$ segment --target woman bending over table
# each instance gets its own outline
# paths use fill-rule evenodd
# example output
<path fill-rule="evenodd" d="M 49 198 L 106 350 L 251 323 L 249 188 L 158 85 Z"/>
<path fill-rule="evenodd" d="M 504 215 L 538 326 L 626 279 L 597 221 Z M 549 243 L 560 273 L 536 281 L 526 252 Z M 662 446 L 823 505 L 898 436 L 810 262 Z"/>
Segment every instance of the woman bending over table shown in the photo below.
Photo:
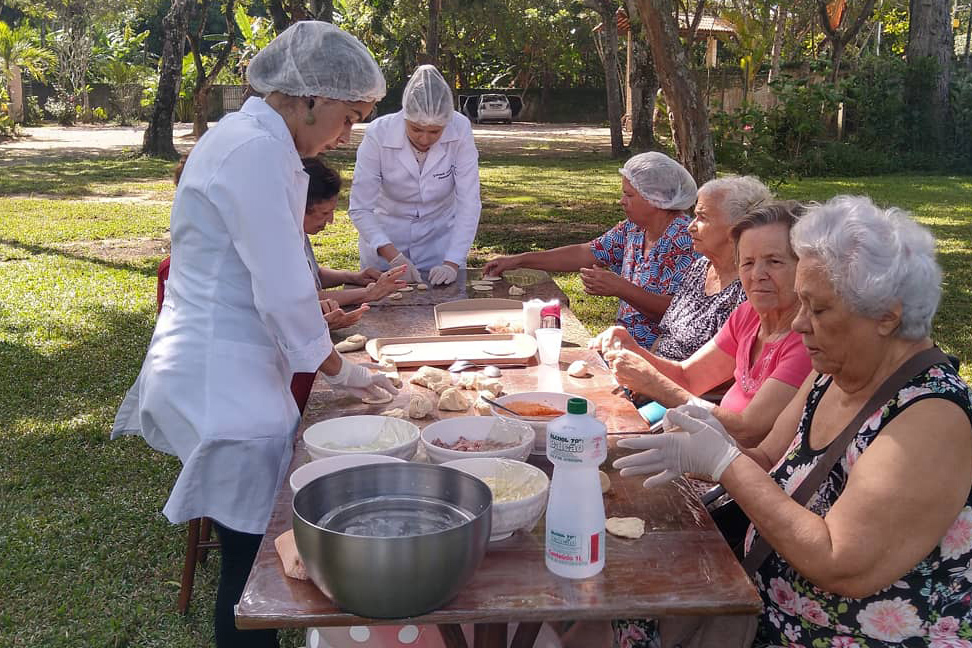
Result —
<path fill-rule="evenodd" d="M 402 265 L 407 267 L 405 281 L 415 283 L 423 281 L 420 272 L 427 272 L 431 285 L 448 285 L 456 280 L 458 269 L 465 266 L 468 253 L 476 234 L 481 210 L 478 157 L 469 119 L 454 110 L 452 89 L 434 66 L 424 64 L 415 70 L 403 93 L 401 111 L 377 119 L 369 125 L 357 153 L 348 213 L 359 234 L 358 246 L 362 265 L 385 269 Z"/>
<path fill-rule="evenodd" d="M 305 21 L 289 27 L 252 59 L 247 72 L 249 84 L 266 98 L 253 97 L 207 132 L 195 146 L 183 170 L 171 213 L 172 265 L 161 310 L 138 380 L 119 409 L 113 434 L 140 434 L 153 448 L 179 457 L 183 465 L 163 512 L 175 524 L 202 517 L 212 518 L 221 542 L 220 573 L 214 618 L 217 647 L 276 646 L 275 631 L 240 631 L 235 627 L 234 612 L 290 461 L 300 414 L 289 389 L 292 373 L 320 370 L 325 380 L 359 395 L 397 391 L 387 378 L 346 361 L 333 348 L 302 249 L 307 179 L 300 160 L 349 141 L 351 125 L 367 116 L 385 92 L 385 82 L 375 61 L 359 41 L 329 23 Z"/>
<path fill-rule="evenodd" d="M 687 270 L 683 280 L 672 296 L 672 301 L 659 323 L 659 334 L 649 350 L 657 356 L 675 361 L 687 359 L 715 335 L 738 305 L 747 299 L 739 278 L 733 242 L 729 235 L 730 228 L 744 216 L 756 204 L 773 199 L 769 189 L 753 176 L 727 176 L 706 182 L 699 190 L 693 218 L 688 227 L 695 251 L 701 255 Z M 591 340 L 589 347 L 600 349 L 603 341 L 598 337 Z M 604 333 L 611 336 L 611 328 Z"/>
<path fill-rule="evenodd" d="M 972 393 L 947 361 L 917 372 L 894 396 L 871 411 L 804 508 L 790 497 L 824 453 L 889 376 L 915 354 L 933 347 L 929 334 L 942 289 L 933 236 L 898 209 L 879 209 L 866 197 L 841 196 L 811 209 L 794 229 L 792 239 L 799 261 L 795 280 L 801 308 L 792 325 L 808 349 L 814 369 L 761 445 L 741 450 L 714 419 L 691 407 L 669 412 L 669 421 L 683 431 L 620 441 L 619 446 L 644 451 L 614 461 L 622 475 L 650 474 L 645 487 L 654 487 L 686 472 L 706 474 L 720 481 L 752 521 L 745 545 L 747 555 L 761 536 L 773 548 L 753 577 L 764 602 L 754 646 L 954 647 L 968 645 L 972 632 L 970 569 L 972 549 Z"/>
<path fill-rule="evenodd" d="M 695 181 L 684 167 L 662 153 L 651 152 L 632 156 L 620 171 L 622 178 L 622 196 L 620 200 L 626 219 L 598 238 L 590 242 L 564 246 L 550 250 L 498 257 L 488 262 L 483 269 L 484 275 L 498 275 L 507 270 L 519 268 L 532 268 L 557 272 L 580 271 L 587 294 L 616 297 L 620 300 L 617 321 L 639 345 L 649 348 L 659 333 L 659 322 L 672 301 L 672 295 L 682 282 L 688 268 L 698 256 L 692 247 L 692 239 L 688 232 L 689 218 L 684 212 L 695 204 L 697 190 Z"/>
<path fill-rule="evenodd" d="M 753 447 L 765 437 L 810 370 L 810 360 L 798 334 L 791 330 L 791 324 L 799 308 L 794 282 L 797 260 L 789 241 L 791 228 L 804 210 L 799 204 L 791 201 L 759 204 L 731 228 L 730 235 L 735 244 L 740 278 L 748 299 L 736 309 L 716 335 L 686 360 L 680 362 L 664 359 L 639 347 L 623 328 L 615 327 L 601 336 L 606 359 L 619 384 L 669 408 L 690 402 L 709 408 L 741 445 Z M 717 407 L 698 397 L 731 379 L 735 381 Z M 612 350 L 615 339 L 623 346 L 621 350 Z"/>

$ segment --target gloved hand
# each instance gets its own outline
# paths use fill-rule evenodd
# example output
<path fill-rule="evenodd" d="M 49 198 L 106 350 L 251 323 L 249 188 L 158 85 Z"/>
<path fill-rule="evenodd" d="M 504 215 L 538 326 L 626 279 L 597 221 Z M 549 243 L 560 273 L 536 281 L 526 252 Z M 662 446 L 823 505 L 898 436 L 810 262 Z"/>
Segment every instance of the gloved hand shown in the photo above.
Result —
<path fill-rule="evenodd" d="M 658 434 L 620 440 L 617 446 L 644 451 L 615 460 L 613 467 L 621 469 L 621 476 L 643 474 L 652 475 L 643 483 L 646 488 L 662 485 L 686 473 L 709 476 L 717 482 L 726 468 L 741 453 L 721 425 L 717 428 L 708 422 L 692 416 L 700 413 L 683 410 L 689 406 L 681 406 L 665 414 L 665 430 L 673 430 L 677 427 L 679 431 L 668 431 Z"/>
<path fill-rule="evenodd" d="M 442 264 L 434 267 L 429 271 L 429 280 L 432 285 L 445 285 L 453 283 L 457 277 L 457 270 L 450 265 L 446 264 Z"/>
<path fill-rule="evenodd" d="M 421 283 L 422 281 L 420 273 L 410 259 L 400 252 L 399 254 L 390 261 L 390 266 L 395 267 L 404 265 L 408 268 L 400 278 L 408 283 Z"/>
<path fill-rule="evenodd" d="M 342 365 L 337 374 L 329 375 L 322 371 L 321 374 L 328 383 L 335 386 L 342 386 L 358 398 L 371 397 L 378 397 L 382 395 L 379 388 L 384 390 L 393 395 L 399 392 L 384 373 L 371 373 L 363 366 L 349 362 L 341 356 Z"/>

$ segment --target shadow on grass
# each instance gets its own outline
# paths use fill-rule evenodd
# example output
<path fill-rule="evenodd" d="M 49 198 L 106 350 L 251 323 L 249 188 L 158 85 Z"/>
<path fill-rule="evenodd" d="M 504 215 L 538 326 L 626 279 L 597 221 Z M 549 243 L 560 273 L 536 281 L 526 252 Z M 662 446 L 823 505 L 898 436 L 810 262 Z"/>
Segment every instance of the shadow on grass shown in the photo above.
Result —
<path fill-rule="evenodd" d="M 68 341 L 54 352 L 44 354 L 28 343 L 0 342 L 0 383 L 5 386 L 0 399 L 0 429 L 12 429 L 15 423 L 26 419 L 57 424 L 83 420 L 97 413 L 113 412 L 120 403 L 122 397 L 136 376 L 154 327 L 154 316 L 104 307 L 86 310 L 84 333 L 79 333 L 77 327 L 66 325 L 50 328 L 50 332 Z M 21 329 L 7 322 L 5 329 L 20 339 L 29 339 L 33 325 L 27 325 Z M 100 432 L 107 438 L 107 429 Z"/>
<path fill-rule="evenodd" d="M 0 196 L 16 194 L 43 194 L 63 196 L 80 196 L 92 194 L 94 185 L 144 181 L 171 177 L 174 166 L 173 162 L 149 157 L 107 157 L 102 156 L 89 159 L 54 159 L 39 163 L 34 162 L 3 167 L 3 171 L 0 175 Z"/>
<path fill-rule="evenodd" d="M 0 245 L 5 245 L 35 255 L 50 255 L 62 257 L 66 259 L 95 264 L 107 268 L 132 272 L 149 277 L 156 277 L 157 263 L 154 259 L 160 255 L 154 255 L 152 259 L 142 259 L 130 262 L 108 260 L 94 255 L 87 255 L 56 247 L 23 243 L 15 240 L 0 238 Z"/>

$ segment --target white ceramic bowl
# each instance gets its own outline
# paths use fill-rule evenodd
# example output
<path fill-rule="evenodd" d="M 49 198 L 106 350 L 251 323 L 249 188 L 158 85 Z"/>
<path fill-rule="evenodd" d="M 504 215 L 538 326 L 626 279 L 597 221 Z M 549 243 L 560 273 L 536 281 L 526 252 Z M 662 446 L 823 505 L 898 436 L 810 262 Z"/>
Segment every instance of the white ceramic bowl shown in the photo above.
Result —
<path fill-rule="evenodd" d="M 505 395 L 492 399 L 503 405 L 513 402 L 528 402 L 542 404 L 566 412 L 568 398 L 584 398 L 575 394 L 554 392 L 537 392 L 524 392 Z M 536 432 L 535 444 L 532 450 L 533 454 L 545 454 L 546 448 L 546 427 L 547 421 L 528 421 Z M 493 416 L 513 420 L 518 420 L 505 411 L 490 405 Z M 593 401 L 586 399 L 588 404 L 587 414 L 593 416 L 595 412 L 595 405 Z M 557 417 L 551 417 L 551 421 Z"/>
<path fill-rule="evenodd" d="M 496 457 L 491 458 L 470 458 L 455 460 L 442 464 L 468 473 L 480 478 L 488 478 L 500 475 L 512 476 L 516 480 L 523 479 L 529 494 L 514 501 L 498 502 L 494 499 L 492 507 L 492 525 L 490 541 L 505 539 L 520 529 L 531 530 L 539 520 L 546 508 L 549 485 L 549 479 L 543 471 L 531 465 L 518 461 Z"/>
<path fill-rule="evenodd" d="M 294 493 L 305 484 L 320 476 L 355 466 L 370 464 L 404 462 L 403 459 L 386 455 L 366 454 L 346 454 L 346 455 L 327 457 L 313 460 L 295 469 L 289 479 L 291 489 Z"/>
<path fill-rule="evenodd" d="M 493 426 L 497 424 L 497 418 L 481 416 L 467 416 L 444 419 L 431 424 L 424 428 L 421 433 L 421 440 L 426 453 L 431 463 L 437 464 L 459 459 L 474 457 L 501 457 L 522 460 L 527 458 L 535 442 L 535 432 L 531 426 L 519 426 L 520 442 L 515 446 L 496 450 L 480 451 L 467 451 L 448 449 L 436 445 L 432 442 L 437 439 L 449 444 L 455 443 L 462 436 L 469 440 L 485 440 Z"/>
<path fill-rule="evenodd" d="M 309 454 L 315 459 L 353 454 L 369 454 L 386 455 L 399 458 L 407 461 L 413 457 L 417 451 L 419 439 L 419 428 L 411 422 L 392 417 L 373 415 L 359 415 L 332 419 L 315 423 L 306 429 L 303 436 Z M 394 438 L 381 439 L 382 434 L 394 431 Z"/>

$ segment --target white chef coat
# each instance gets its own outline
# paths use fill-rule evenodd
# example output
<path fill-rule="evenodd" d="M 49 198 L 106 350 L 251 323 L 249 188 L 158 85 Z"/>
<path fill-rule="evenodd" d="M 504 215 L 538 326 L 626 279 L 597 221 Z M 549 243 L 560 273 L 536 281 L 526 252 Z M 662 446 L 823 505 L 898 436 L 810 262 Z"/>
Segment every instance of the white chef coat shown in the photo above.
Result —
<path fill-rule="evenodd" d="M 423 272 L 448 260 L 463 268 L 477 229 L 481 208 L 477 152 L 469 119 L 455 111 L 441 137 L 430 149 L 421 171 L 406 134 L 403 112 L 380 117 L 369 125 L 358 149 L 350 197 L 349 216 L 359 232 L 359 251 L 362 267 L 388 268 L 388 263 L 378 255 L 377 248 L 391 243 Z"/>
<path fill-rule="evenodd" d="M 292 373 L 315 371 L 333 349 L 304 254 L 303 220 L 308 179 L 284 120 L 260 98 L 249 98 L 240 111 L 229 115 L 200 139 L 187 162 L 174 200 L 171 217 L 172 261 L 163 306 L 139 377 L 118 413 L 112 435 L 139 434 L 154 448 L 178 456 L 184 465 L 163 512 L 174 524 L 205 515 L 236 531 L 263 534 L 269 519 L 274 498 L 289 465 L 299 413 L 289 389 Z"/>

